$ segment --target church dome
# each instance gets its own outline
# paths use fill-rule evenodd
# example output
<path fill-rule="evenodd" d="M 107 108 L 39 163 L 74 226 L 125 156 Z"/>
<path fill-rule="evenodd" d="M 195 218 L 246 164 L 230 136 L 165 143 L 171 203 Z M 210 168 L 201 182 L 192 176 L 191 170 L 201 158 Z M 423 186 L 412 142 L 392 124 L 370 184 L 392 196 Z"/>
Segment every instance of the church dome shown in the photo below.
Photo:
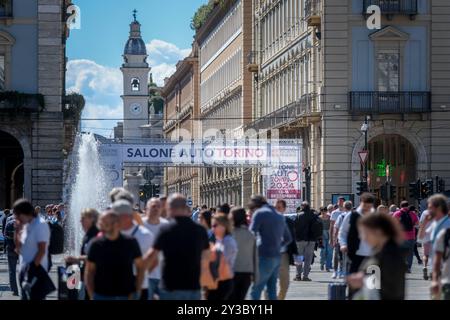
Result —
<path fill-rule="evenodd" d="M 124 53 L 126 55 L 147 55 L 146 46 L 144 41 L 142 40 L 141 35 L 141 25 L 136 19 L 136 13 L 134 13 L 134 20 L 130 25 L 130 35 L 128 40 L 125 46 Z"/>
<path fill-rule="evenodd" d="M 124 54 L 129 55 L 147 55 L 146 46 L 144 42 L 141 38 L 130 38 L 125 45 Z"/>

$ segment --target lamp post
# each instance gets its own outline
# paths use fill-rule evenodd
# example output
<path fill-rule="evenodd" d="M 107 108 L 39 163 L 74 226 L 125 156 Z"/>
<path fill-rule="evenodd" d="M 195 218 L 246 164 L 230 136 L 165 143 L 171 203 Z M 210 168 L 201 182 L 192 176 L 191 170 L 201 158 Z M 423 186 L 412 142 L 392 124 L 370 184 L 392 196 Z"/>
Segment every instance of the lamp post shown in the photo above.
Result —
<path fill-rule="evenodd" d="M 364 134 L 365 138 L 365 142 L 364 151 L 368 152 L 368 139 L 369 123 L 370 117 L 368 116 L 366 116 L 365 120 L 361 128 L 361 130 Z M 364 165 L 364 181 L 367 182 L 368 182 L 368 167 L 367 160 Z"/>

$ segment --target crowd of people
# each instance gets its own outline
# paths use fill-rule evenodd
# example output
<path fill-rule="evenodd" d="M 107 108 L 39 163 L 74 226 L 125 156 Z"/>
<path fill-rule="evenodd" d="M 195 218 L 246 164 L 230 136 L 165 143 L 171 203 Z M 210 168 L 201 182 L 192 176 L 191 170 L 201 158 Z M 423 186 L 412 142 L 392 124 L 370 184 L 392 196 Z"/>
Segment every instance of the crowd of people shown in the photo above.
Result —
<path fill-rule="evenodd" d="M 405 274 L 411 272 L 414 255 L 423 266 L 423 278 L 430 281 L 432 299 L 450 299 L 450 225 L 448 199 L 442 195 L 434 195 L 428 199 L 428 209 L 420 213 L 406 201 L 402 201 L 399 208 L 382 206 L 375 208 L 376 198 L 370 193 L 363 194 L 357 207 L 343 198 L 338 198 L 338 203 L 314 210 L 308 202 L 303 202 L 296 212 L 288 212 L 286 201 L 278 199 L 273 207 L 263 196 L 252 196 L 246 208 L 223 204 L 213 208 L 201 207 L 189 208 L 186 198 L 180 194 L 150 199 L 142 212 L 136 205 L 132 195 L 124 189 L 116 188 L 110 194 L 111 205 L 101 213 L 92 207 L 82 211 L 80 223 L 85 233 L 79 254 L 65 257 L 66 266 L 79 265 L 82 285 L 77 291 L 77 300 L 232 300 L 259 299 L 284 300 L 289 289 L 291 265 L 297 271 L 293 281 L 311 282 L 311 266 L 317 258 L 322 272 L 329 272 L 333 282 L 347 283 L 349 299 L 405 300 Z M 42 300 L 56 288 L 48 274 L 51 267 L 53 233 L 52 224 L 65 224 L 64 204 L 47 206 L 44 213 L 24 198 L 14 204 L 13 210 L 6 210 L 3 225 L 9 264 L 11 289 L 14 295 L 20 294 L 24 300 Z M 375 266 L 379 271 L 376 288 L 367 288 L 367 280 Z M 16 266 L 19 259 L 19 287 L 16 281 Z M 418 253 L 418 247 L 423 247 L 423 258 Z M 320 249 L 320 256 L 314 255 Z"/>

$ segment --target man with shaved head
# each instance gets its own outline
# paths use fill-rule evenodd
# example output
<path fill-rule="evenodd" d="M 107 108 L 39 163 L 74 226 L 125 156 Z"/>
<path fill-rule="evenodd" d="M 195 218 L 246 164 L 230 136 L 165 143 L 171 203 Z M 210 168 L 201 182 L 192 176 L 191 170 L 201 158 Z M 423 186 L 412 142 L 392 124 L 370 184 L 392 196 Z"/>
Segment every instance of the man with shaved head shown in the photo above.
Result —
<path fill-rule="evenodd" d="M 156 262 L 161 252 L 163 257 L 161 264 L 162 274 L 160 285 L 160 298 L 163 300 L 201 300 L 200 281 L 201 268 L 207 268 L 209 265 L 209 243 L 206 230 L 200 225 L 190 219 L 190 211 L 185 197 L 180 194 L 174 194 L 168 198 L 167 206 L 168 217 L 172 220 L 161 227 L 152 250 L 145 256 L 145 264 L 153 271 Z"/>

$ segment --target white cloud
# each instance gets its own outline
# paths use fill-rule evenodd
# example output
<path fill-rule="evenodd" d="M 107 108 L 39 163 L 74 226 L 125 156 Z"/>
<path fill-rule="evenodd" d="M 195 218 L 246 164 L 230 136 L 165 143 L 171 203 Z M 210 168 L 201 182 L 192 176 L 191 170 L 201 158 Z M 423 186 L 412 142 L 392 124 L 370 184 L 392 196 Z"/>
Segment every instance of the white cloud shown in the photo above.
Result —
<path fill-rule="evenodd" d="M 156 83 L 161 86 L 164 84 L 164 78 L 168 77 L 175 72 L 177 62 L 183 59 L 190 54 L 191 50 L 190 48 L 186 49 L 182 49 L 171 43 L 166 42 L 162 40 L 154 39 L 150 43 L 146 45 L 147 49 L 148 58 L 148 62 L 152 70 L 153 78 Z"/>
<path fill-rule="evenodd" d="M 85 97 L 86 105 L 83 114 L 83 119 L 99 119 L 91 121 L 83 121 L 82 125 L 85 129 L 102 135 L 109 136 L 115 124 L 123 118 L 123 108 L 121 96 L 123 92 L 123 81 L 122 74 L 119 67 L 114 68 L 101 65 L 94 61 L 85 59 L 70 60 L 67 65 L 66 84 L 68 93 L 73 92 L 81 93 Z M 185 58 L 190 53 L 191 49 L 182 49 L 171 43 L 160 40 L 154 39 L 147 44 L 148 62 L 152 69 L 153 79 L 158 85 L 162 86 L 164 82 L 164 78 L 168 77 L 175 72 L 177 62 Z"/>

